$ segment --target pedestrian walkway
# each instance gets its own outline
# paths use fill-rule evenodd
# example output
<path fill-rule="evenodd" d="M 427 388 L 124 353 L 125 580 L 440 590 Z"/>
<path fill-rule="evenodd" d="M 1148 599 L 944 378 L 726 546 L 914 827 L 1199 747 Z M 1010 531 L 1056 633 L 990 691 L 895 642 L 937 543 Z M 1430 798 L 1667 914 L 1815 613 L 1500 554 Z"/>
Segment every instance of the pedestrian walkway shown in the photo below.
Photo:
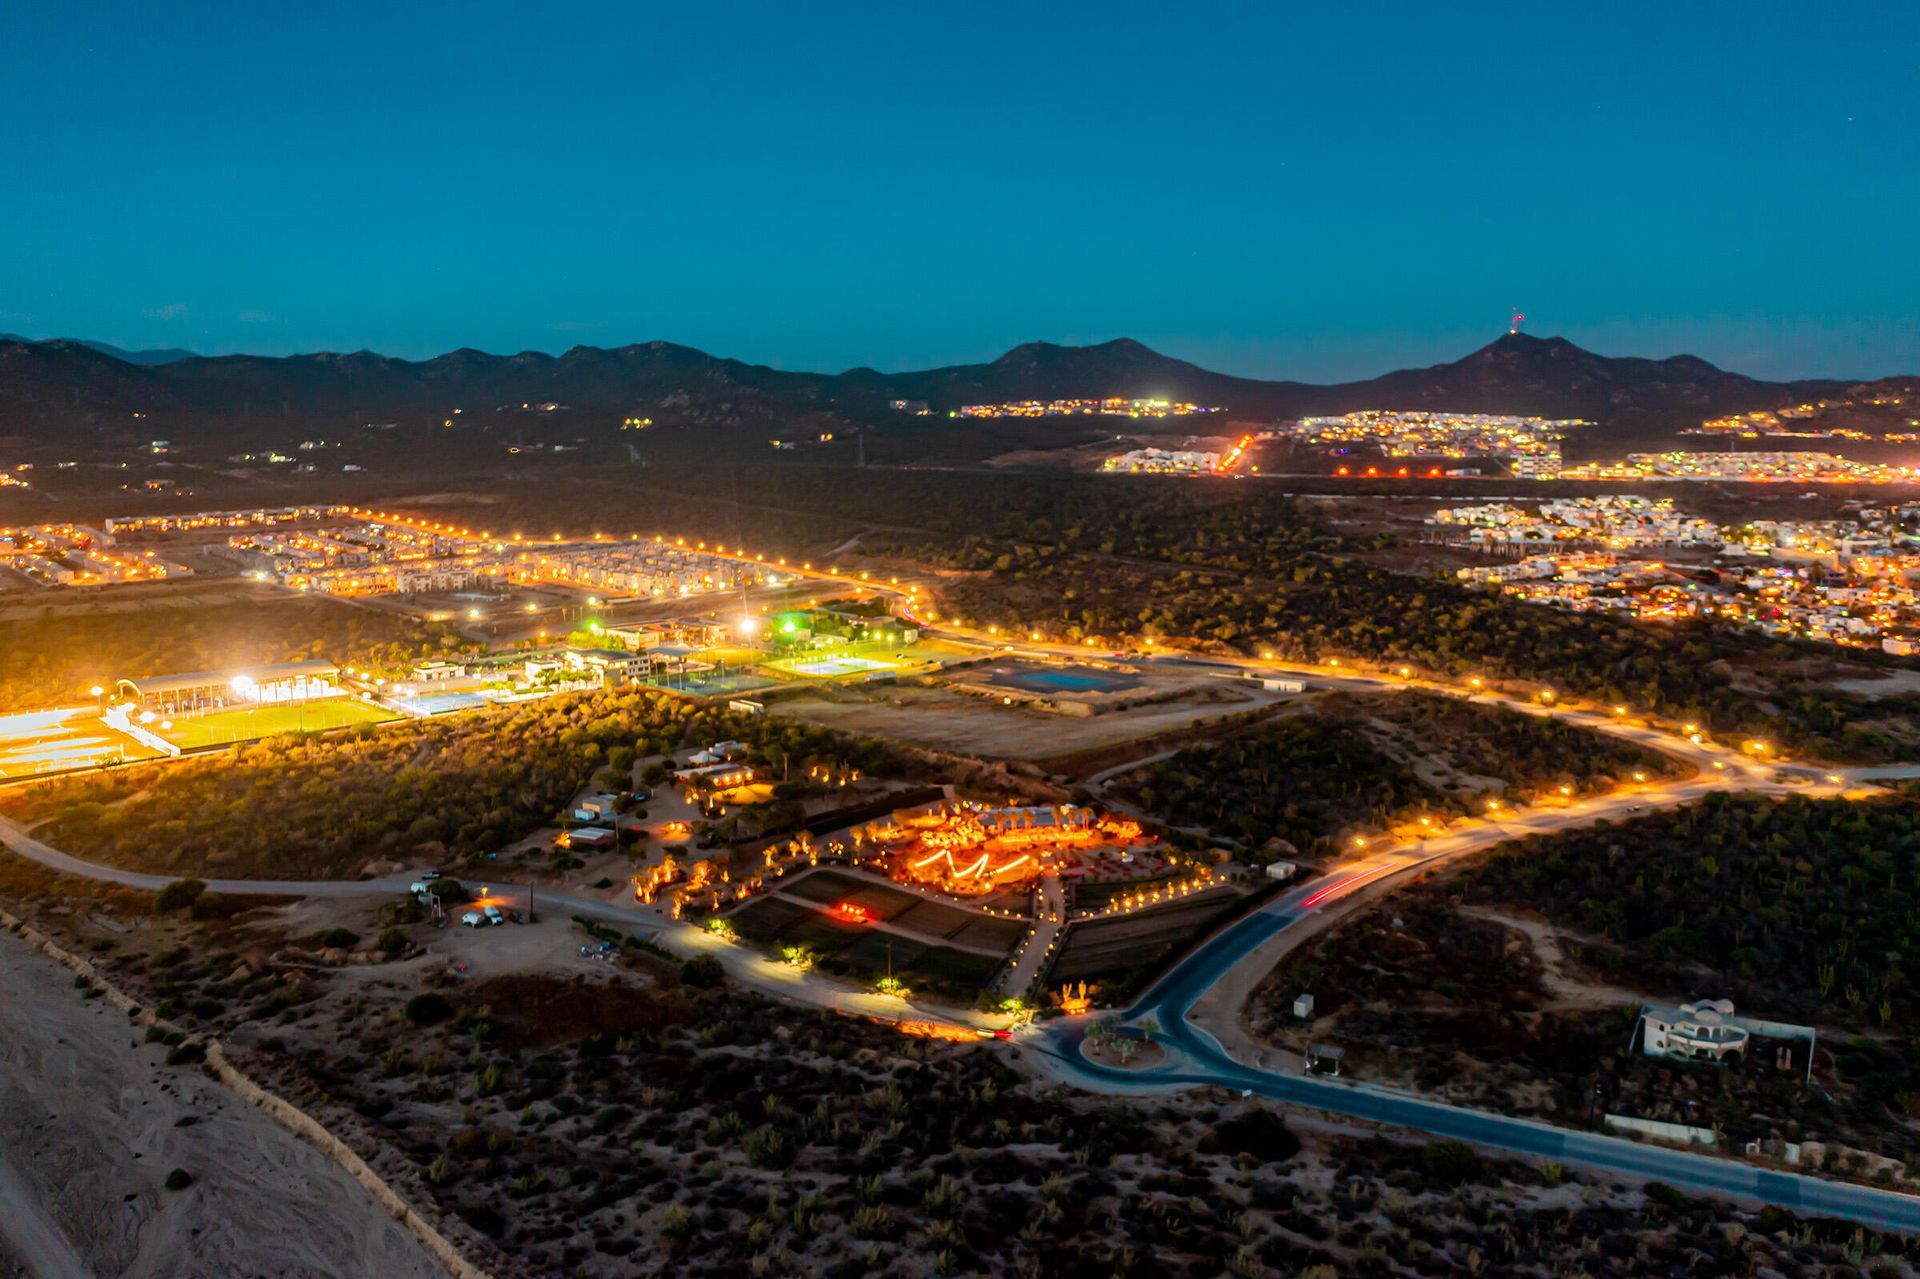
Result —
<path fill-rule="evenodd" d="M 1036 896 L 1036 916 L 1032 931 L 1011 962 L 1003 971 L 995 989 L 1005 996 L 1025 997 L 1043 972 L 1064 927 L 1066 911 L 1065 892 L 1058 874 L 1049 872 L 1040 879 Z"/>

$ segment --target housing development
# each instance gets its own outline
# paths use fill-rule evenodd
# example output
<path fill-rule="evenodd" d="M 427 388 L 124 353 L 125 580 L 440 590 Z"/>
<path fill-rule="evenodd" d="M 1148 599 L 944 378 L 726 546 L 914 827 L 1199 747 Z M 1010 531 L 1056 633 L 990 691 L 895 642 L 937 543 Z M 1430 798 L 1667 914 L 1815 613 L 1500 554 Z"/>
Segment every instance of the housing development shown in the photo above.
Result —
<path fill-rule="evenodd" d="M 1492 586 L 1523 599 L 1580 611 L 1617 611 L 1648 622 L 1709 619 L 1751 627 L 1767 634 L 1908 654 L 1920 647 L 1920 508 L 1901 506 L 1861 508 L 1848 520 L 1754 520 L 1727 526 L 1676 511 L 1673 498 L 1604 497 L 1544 501 L 1525 507 L 1504 503 L 1440 509 L 1428 519 L 1461 544 L 1517 558 L 1457 570 L 1461 580 Z"/>
<path fill-rule="evenodd" d="M 1220 408 L 1154 398 L 1130 398 L 1119 395 L 1095 399 L 1079 399 L 1033 400 L 1004 403 L 964 405 L 954 411 L 955 416 L 967 418 L 1094 416 L 1137 418 L 1169 418 L 1222 412 Z"/>
<path fill-rule="evenodd" d="M 1494 458 L 1508 462 L 1516 475 L 1551 476 L 1561 468 L 1561 444 L 1569 433 L 1589 424 L 1578 420 L 1559 420 L 1491 414 L 1370 410 L 1333 417 L 1307 417 L 1277 433 L 1306 444 L 1329 446 L 1338 453 L 1359 445 L 1377 448 L 1387 457 Z"/>

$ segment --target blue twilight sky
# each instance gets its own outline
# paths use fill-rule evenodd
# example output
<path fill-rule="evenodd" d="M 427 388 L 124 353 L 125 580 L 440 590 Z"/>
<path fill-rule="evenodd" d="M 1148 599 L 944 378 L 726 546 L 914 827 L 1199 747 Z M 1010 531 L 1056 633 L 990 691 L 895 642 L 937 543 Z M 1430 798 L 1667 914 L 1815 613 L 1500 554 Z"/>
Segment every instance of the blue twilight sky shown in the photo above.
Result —
<path fill-rule="evenodd" d="M 1920 5 L 1911 0 L 1551 3 L 712 3 L 88 3 L 0 5 L 0 330 L 219 352 L 371 349 L 417 358 L 466 344 L 497 352 L 667 339 L 782 368 L 902 368 L 992 357 L 1020 340 L 1094 341 L 1122 335 L 1232 373 L 1327 381 L 1453 358 L 1498 335 L 1516 305 L 1534 333 L 1558 333 L 1609 354 L 1694 353 L 1759 376 L 1920 374 Z"/>

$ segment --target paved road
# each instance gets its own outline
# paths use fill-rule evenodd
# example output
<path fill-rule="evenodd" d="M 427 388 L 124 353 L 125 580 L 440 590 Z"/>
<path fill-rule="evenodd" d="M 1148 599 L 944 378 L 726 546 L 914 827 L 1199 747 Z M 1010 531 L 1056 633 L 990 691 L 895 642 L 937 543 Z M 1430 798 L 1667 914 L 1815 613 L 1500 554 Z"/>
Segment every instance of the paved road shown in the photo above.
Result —
<path fill-rule="evenodd" d="M 1757 1168 L 1740 1162 L 1456 1107 L 1397 1092 L 1321 1077 L 1284 1074 L 1241 1064 L 1188 1018 L 1194 1003 L 1227 971 L 1279 933 L 1301 922 L 1312 908 L 1305 904 L 1324 887 L 1316 882 L 1223 930 L 1146 992 L 1124 1017 L 1135 1022 L 1151 1016 L 1162 1028 L 1156 1040 L 1168 1049 L 1168 1063 L 1149 1070 L 1122 1070 L 1090 1063 L 1078 1053 L 1086 1022 L 1076 1020 L 1046 1034 L 1040 1045 L 1058 1058 L 1067 1076 L 1097 1090 L 1122 1092 L 1178 1086 L 1211 1085 L 1237 1089 L 1277 1101 L 1466 1141 L 1480 1146 L 1582 1166 L 1615 1175 L 1661 1181 L 1682 1189 L 1755 1200 L 1807 1213 L 1831 1215 L 1883 1229 L 1920 1232 L 1920 1197 Z"/>

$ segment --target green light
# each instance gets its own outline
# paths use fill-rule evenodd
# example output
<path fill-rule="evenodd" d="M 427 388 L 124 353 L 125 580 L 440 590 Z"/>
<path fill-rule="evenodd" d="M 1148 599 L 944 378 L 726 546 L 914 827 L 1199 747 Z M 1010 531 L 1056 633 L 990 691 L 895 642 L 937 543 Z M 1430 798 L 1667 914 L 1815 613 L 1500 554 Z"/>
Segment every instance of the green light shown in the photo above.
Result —
<path fill-rule="evenodd" d="M 796 629 L 796 624 L 791 620 L 783 622 L 780 628 L 783 634 L 792 634 Z"/>

